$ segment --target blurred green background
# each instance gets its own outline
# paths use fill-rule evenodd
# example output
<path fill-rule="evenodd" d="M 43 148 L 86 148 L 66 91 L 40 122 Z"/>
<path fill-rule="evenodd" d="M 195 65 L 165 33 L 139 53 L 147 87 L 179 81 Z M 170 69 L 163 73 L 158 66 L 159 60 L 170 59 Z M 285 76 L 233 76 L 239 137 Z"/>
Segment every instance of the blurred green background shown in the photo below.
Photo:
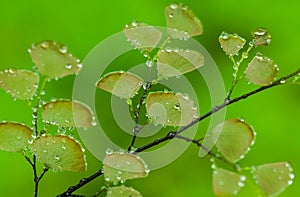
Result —
<path fill-rule="evenodd" d="M 32 43 L 44 40 L 56 40 L 67 45 L 70 51 L 82 60 L 92 48 L 105 38 L 120 31 L 126 23 L 136 20 L 159 26 L 165 26 L 164 7 L 173 2 L 169 0 L 97 1 L 60 1 L 56 0 L 48 1 L 0 1 L 0 69 L 12 67 L 31 69 L 33 64 L 27 52 Z M 270 47 L 261 48 L 265 55 L 270 57 L 279 65 L 281 75 L 286 74 L 295 70 L 299 67 L 300 23 L 299 1 L 261 1 L 257 0 L 247 1 L 229 0 L 225 1 L 183 0 L 181 2 L 191 7 L 204 24 L 204 34 L 196 38 L 210 53 L 215 60 L 224 78 L 225 84 L 229 89 L 232 77 L 232 66 L 220 48 L 217 40 L 218 36 L 222 31 L 235 32 L 248 39 L 252 38 L 250 31 L 257 27 L 266 27 L 271 33 L 273 37 Z M 293 185 L 279 196 L 283 197 L 300 196 L 299 172 L 300 160 L 299 154 L 300 146 L 299 141 L 300 137 L 299 130 L 300 125 L 298 113 L 300 106 L 299 98 L 300 92 L 300 86 L 288 85 L 272 89 L 227 108 L 227 118 L 242 117 L 254 126 L 258 134 L 255 145 L 240 164 L 249 165 L 283 161 L 289 161 L 294 168 L 296 177 Z M 191 145 L 187 152 L 170 165 L 150 173 L 150 176 L 144 179 L 130 181 L 127 183 L 142 192 L 144 196 L 187 196 L 191 197 L 202 196 L 208 197 L 213 196 L 211 180 L 211 173 L 209 158 L 198 158 L 198 148 Z M 31 168 L 21 155 L 13 153 L 0 152 L 0 196 L 33 196 L 33 178 Z M 87 152 L 88 170 L 83 173 L 72 173 L 68 172 L 48 173 L 42 181 L 40 187 L 40 197 L 54 196 L 63 191 L 69 186 L 78 182 L 80 178 L 88 176 L 101 167 L 101 163 Z M 31 110 L 25 103 L 18 101 L 12 101 L 11 97 L 0 90 L 0 120 L 24 122 L 30 124 L 31 120 Z M 48 84 L 47 98 L 71 98 L 74 75 Z M 78 193 L 92 195 L 101 188 L 102 178 L 99 178 L 78 191 Z M 255 196 L 250 187 L 244 187 L 238 196 Z M 209 109 L 209 105 L 203 106 L 203 101 L 208 102 L 210 98 L 203 98 L 201 106 L 202 113 Z M 190 81 L 197 83 L 197 79 L 189 73 Z M 235 94 L 244 91 L 240 89 Z M 107 125 L 111 124 L 108 119 Z"/>

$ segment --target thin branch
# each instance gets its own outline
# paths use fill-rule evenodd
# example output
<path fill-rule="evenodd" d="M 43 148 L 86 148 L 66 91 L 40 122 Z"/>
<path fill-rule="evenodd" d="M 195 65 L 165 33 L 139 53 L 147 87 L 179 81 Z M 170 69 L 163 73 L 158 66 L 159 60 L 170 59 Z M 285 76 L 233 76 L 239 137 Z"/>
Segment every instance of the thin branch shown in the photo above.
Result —
<path fill-rule="evenodd" d="M 134 113 L 135 119 L 135 125 L 133 129 L 134 134 L 130 145 L 128 149 L 128 152 L 130 152 L 134 146 L 136 139 L 137 136 L 141 129 L 141 127 L 139 125 L 139 119 L 141 108 L 143 104 L 144 103 L 148 92 L 151 87 L 151 82 L 147 81 L 144 87 L 144 91 L 142 97 L 140 99 L 139 103 L 137 107 L 137 109 Z"/>
<path fill-rule="evenodd" d="M 230 165 L 235 169 L 237 170 L 238 168 L 239 167 L 235 164 L 237 163 L 232 163 L 228 161 L 224 158 L 214 152 L 210 150 L 201 143 L 200 142 L 201 138 L 200 140 L 193 139 L 178 135 L 176 135 L 175 138 L 182 139 L 188 142 L 190 142 L 196 145 L 205 151 L 211 156 L 218 159 L 219 160 L 225 163 Z"/>
<path fill-rule="evenodd" d="M 58 195 L 56 196 L 58 197 L 65 197 L 72 196 L 73 191 L 74 192 L 85 185 L 93 180 L 98 177 L 102 175 L 103 175 L 103 170 L 101 169 L 99 170 L 94 174 L 87 178 L 85 178 L 81 179 L 77 185 L 71 186 L 67 189 L 68 190 L 63 193 Z"/>
<path fill-rule="evenodd" d="M 132 154 L 137 154 L 162 143 L 166 141 L 174 138 L 178 138 L 193 142 L 205 150 L 211 155 L 215 155 L 216 159 L 218 156 L 203 146 L 200 142 L 200 140 L 193 141 L 193 140 L 179 136 L 180 132 L 181 133 L 190 127 L 201 121 L 222 109 L 227 106 L 249 97 L 263 91 L 275 86 L 284 84 L 286 80 L 290 78 L 299 74 L 300 73 L 300 69 L 299 69 L 294 72 L 290 74 L 283 77 L 269 85 L 258 88 L 250 92 L 235 98 L 231 100 L 226 100 L 220 105 L 215 107 L 210 111 L 202 116 L 194 120 L 186 126 L 182 127 L 175 132 L 173 131 L 170 132 L 164 137 L 157 139 L 150 143 L 135 150 Z M 72 196 L 72 193 L 91 181 L 103 174 L 103 170 L 99 170 L 99 171 L 87 178 L 86 179 L 82 179 L 77 185 L 69 187 L 67 191 L 57 196 L 58 197 L 63 197 Z"/>
<path fill-rule="evenodd" d="M 263 86 L 233 99 L 231 100 L 225 100 L 222 104 L 215 107 L 213 109 L 202 116 L 193 120 L 193 121 L 177 130 L 176 132 L 171 135 L 169 133 L 164 137 L 156 140 L 148 144 L 137 149 L 132 153 L 136 154 L 140 152 L 141 152 L 166 141 L 172 139 L 177 135 L 178 135 L 192 126 L 196 124 L 205 119 L 213 114 L 226 107 L 241 100 L 248 98 L 248 97 L 256 94 L 263 91 L 279 85 L 285 84 L 285 81 L 290 78 L 299 74 L 300 73 L 300 69 L 299 69 L 294 72 L 283 77 L 278 80 L 267 86 Z"/>

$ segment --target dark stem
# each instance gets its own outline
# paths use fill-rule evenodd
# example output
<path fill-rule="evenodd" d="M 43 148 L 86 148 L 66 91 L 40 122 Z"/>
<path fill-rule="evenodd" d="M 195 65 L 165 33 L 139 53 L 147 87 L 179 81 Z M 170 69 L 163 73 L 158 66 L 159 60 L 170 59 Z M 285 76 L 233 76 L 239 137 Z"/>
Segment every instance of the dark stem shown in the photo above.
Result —
<path fill-rule="evenodd" d="M 131 151 L 134 146 L 136 139 L 136 138 L 138 134 L 142 128 L 139 125 L 139 117 L 141 109 L 142 106 L 145 101 L 147 94 L 147 93 L 151 87 L 151 82 L 147 81 L 145 85 L 144 90 L 142 97 L 141 97 L 136 111 L 134 111 L 135 121 L 135 125 L 133 129 L 133 137 L 130 145 L 128 149 L 128 152 L 132 152 Z"/>
<path fill-rule="evenodd" d="M 81 179 L 77 185 L 71 186 L 67 189 L 67 191 L 61 194 L 57 195 L 57 197 L 65 197 L 72 196 L 73 191 L 74 192 L 85 185 L 93 180 L 98 177 L 102 175 L 103 175 L 103 170 L 101 169 L 99 170 L 94 174 L 87 178 L 85 178 Z"/>
<path fill-rule="evenodd" d="M 226 100 L 220 105 L 215 107 L 210 111 L 202 116 L 198 118 L 193 120 L 192 122 L 176 131 L 177 132 L 169 132 L 165 137 L 157 139 L 152 142 L 133 151 L 132 154 L 138 154 L 138 153 L 148 149 L 162 143 L 166 141 L 174 138 L 178 138 L 190 141 L 197 144 L 199 146 L 204 150 L 206 150 L 210 155 L 215 156 L 219 159 L 216 154 L 213 153 L 202 145 L 199 140 L 194 141 L 190 139 L 179 136 L 179 134 L 190 127 L 222 109 L 227 106 L 239 101 L 247 98 L 252 95 L 256 94 L 260 92 L 268 89 L 275 86 L 283 84 L 283 81 L 285 81 L 290 78 L 299 74 L 300 73 L 300 69 L 298 69 L 298 70 L 290 74 L 283 77 L 269 85 L 258 88 L 257 89 L 243 95 L 235 98 L 231 100 Z M 69 187 L 67 191 L 57 196 L 58 197 L 64 197 L 71 196 L 73 192 L 77 190 L 89 182 L 103 174 L 102 170 L 99 170 L 99 171 L 89 177 L 85 179 L 82 179 L 77 185 Z"/>
<path fill-rule="evenodd" d="M 219 160 L 227 164 L 232 166 L 233 168 L 237 170 L 238 168 L 237 164 L 236 163 L 232 163 L 228 161 L 224 158 L 214 152 L 210 150 L 201 143 L 199 142 L 203 139 L 196 140 L 198 139 L 191 139 L 183 136 L 177 135 L 176 134 L 175 138 L 181 139 L 191 143 L 195 144 L 199 147 L 205 151 L 211 156 L 218 159 Z"/>
<path fill-rule="evenodd" d="M 213 109 L 202 116 L 193 120 L 193 121 L 186 125 L 182 127 L 175 132 L 175 136 L 178 135 L 187 129 L 217 112 L 225 107 L 244 99 L 248 98 L 248 97 L 273 87 L 280 85 L 285 84 L 285 81 L 290 78 L 299 74 L 300 73 L 300 69 L 296 70 L 296 71 L 277 80 L 271 84 L 267 86 L 263 86 L 243 95 L 242 95 L 231 100 L 226 99 L 223 104 L 214 107 Z M 148 144 L 137 149 L 133 152 L 135 154 L 141 152 L 150 148 L 173 138 L 175 137 L 173 136 L 169 136 L 170 133 L 165 136 L 165 137 L 158 139 Z"/>

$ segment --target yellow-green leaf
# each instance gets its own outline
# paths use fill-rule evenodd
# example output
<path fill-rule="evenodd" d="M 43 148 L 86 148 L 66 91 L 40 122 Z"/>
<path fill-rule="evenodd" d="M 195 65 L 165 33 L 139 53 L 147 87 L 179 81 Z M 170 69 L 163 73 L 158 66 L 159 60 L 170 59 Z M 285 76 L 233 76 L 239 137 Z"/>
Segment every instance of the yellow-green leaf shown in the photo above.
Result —
<path fill-rule="evenodd" d="M 142 197 L 142 195 L 136 190 L 130 187 L 126 187 L 122 185 L 123 186 L 113 187 L 108 188 L 106 197 Z"/>
<path fill-rule="evenodd" d="M 165 8 L 165 12 L 167 27 L 170 28 L 169 31 L 170 36 L 174 38 L 181 38 L 186 39 L 190 36 L 194 36 L 203 34 L 203 29 L 201 21 L 197 17 L 191 9 L 190 9 L 186 6 L 182 4 L 178 4 L 174 3 Z"/>
<path fill-rule="evenodd" d="M 240 49 L 242 49 L 246 42 L 247 41 L 243 38 L 236 34 L 230 34 L 226 32 L 222 32 L 220 36 L 219 37 L 219 42 L 221 46 L 221 47 L 226 54 L 227 55 L 229 56 L 238 55 L 238 51 L 239 53 Z"/>
<path fill-rule="evenodd" d="M 97 87 L 113 94 L 121 98 L 129 99 L 135 95 L 143 84 L 143 79 L 136 75 L 128 72 L 120 71 L 116 71 L 118 72 L 112 72 L 107 74 L 100 79 L 96 84 Z"/>
<path fill-rule="evenodd" d="M 33 137 L 32 136 L 33 131 L 29 128 L 23 124 L 8 122 L 4 123 L 0 123 L 0 149 L 3 150 L 11 152 L 20 152 L 24 150 L 29 144 L 29 140 Z"/>
<path fill-rule="evenodd" d="M 223 197 L 229 197 L 235 195 L 239 192 L 240 188 L 244 186 L 245 184 L 246 177 L 242 175 L 220 168 L 219 168 L 213 172 L 213 189 L 216 196 Z"/>
<path fill-rule="evenodd" d="M 158 54 L 157 66 L 158 74 L 160 78 L 166 78 L 175 76 L 179 76 L 186 73 L 190 72 L 204 65 L 204 57 L 200 52 L 192 50 L 180 50 L 164 49 L 166 50 L 161 50 Z"/>
<path fill-rule="evenodd" d="M 261 165 L 256 167 L 254 173 L 254 177 L 264 193 L 268 196 L 274 196 L 279 194 L 284 191 L 287 187 L 293 183 L 294 176 L 292 167 L 291 167 L 289 163 L 285 162 L 281 162 L 277 163 L 274 163 Z"/>
<path fill-rule="evenodd" d="M 126 25 L 123 31 L 126 36 L 133 46 L 143 51 L 151 52 L 157 45 L 160 41 L 163 33 L 156 28 L 147 24 L 140 22 L 133 21 L 132 23 Z"/>
<path fill-rule="evenodd" d="M 146 101 L 146 109 L 148 114 L 151 118 L 154 124 L 158 124 L 172 126 L 183 126 L 191 122 L 197 115 L 197 109 L 194 105 L 193 101 L 187 96 L 189 95 L 184 95 L 180 93 L 166 92 L 152 92 L 147 95 Z"/>
<path fill-rule="evenodd" d="M 215 127 L 211 134 L 213 141 L 215 141 L 218 151 L 229 161 L 233 163 L 243 158 L 246 153 L 250 150 L 250 148 L 254 143 L 256 133 L 255 132 L 250 125 L 243 121 L 239 119 L 231 119 L 225 121 L 221 123 Z"/>
<path fill-rule="evenodd" d="M 277 66 L 274 61 L 267 57 L 263 56 L 262 55 L 258 53 L 252 60 L 248 65 L 248 66 L 245 72 L 245 76 L 247 80 L 253 83 L 258 85 L 265 86 L 269 85 L 275 80 L 277 75 L 278 75 L 278 70 Z"/>
<path fill-rule="evenodd" d="M 88 128 L 94 126 L 96 123 L 92 112 L 90 108 L 86 105 L 85 104 L 78 101 L 64 100 L 59 100 L 55 101 L 47 102 L 43 107 L 42 111 L 42 115 L 44 122 L 50 124 L 59 126 L 63 127 L 67 127 Z"/>
<path fill-rule="evenodd" d="M 143 160 L 137 156 L 131 154 L 123 153 L 107 153 L 105 157 L 103 162 L 104 164 L 104 176 L 106 181 L 115 182 L 144 177 L 147 176 L 149 171 Z"/>
<path fill-rule="evenodd" d="M 14 98 L 22 100 L 27 100 L 31 99 L 34 95 L 38 87 L 39 80 L 39 76 L 35 73 L 30 71 L 24 70 L 17 70 L 12 68 L 10 69 L 5 69 L 4 71 L 0 71 L 0 87 L 6 91 L 8 93 Z"/>
<path fill-rule="evenodd" d="M 252 31 L 252 35 L 254 38 L 254 45 L 257 46 L 266 46 L 270 44 L 271 42 L 271 36 L 270 34 L 266 29 L 262 28 L 257 28 L 256 30 Z"/>
<path fill-rule="evenodd" d="M 65 76 L 74 74 L 79 72 L 82 66 L 79 60 L 67 51 L 67 47 L 55 41 L 46 40 L 33 45 L 29 50 L 29 52 L 33 61 L 37 67 L 40 73 L 50 79 L 57 78 L 61 78 Z"/>
<path fill-rule="evenodd" d="M 53 137 L 50 135 L 43 135 L 37 138 L 36 138 L 34 142 L 30 146 L 33 153 L 36 155 L 37 159 L 47 167 L 57 170 L 63 170 L 76 172 L 85 171 L 86 169 L 86 163 L 84 153 L 83 155 L 83 150 L 80 144 L 74 139 L 70 137 L 63 135 L 56 135 Z"/>

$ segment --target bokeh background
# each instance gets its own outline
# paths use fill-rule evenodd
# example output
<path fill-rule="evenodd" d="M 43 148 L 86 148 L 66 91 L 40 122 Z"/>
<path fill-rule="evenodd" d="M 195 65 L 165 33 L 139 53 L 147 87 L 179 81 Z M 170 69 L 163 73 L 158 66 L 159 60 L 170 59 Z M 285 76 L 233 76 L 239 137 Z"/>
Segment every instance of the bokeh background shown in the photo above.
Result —
<path fill-rule="evenodd" d="M 12 67 L 31 69 L 33 64 L 27 52 L 32 43 L 44 40 L 56 40 L 67 45 L 70 51 L 82 60 L 93 47 L 107 37 L 122 30 L 125 24 L 135 20 L 143 21 L 149 24 L 160 26 L 165 26 L 164 7 L 173 2 L 169 0 L 95 1 L 60 1 L 56 0 L 48 1 L 0 1 L 0 69 Z M 215 60 L 223 76 L 226 87 L 230 87 L 232 76 L 232 65 L 219 46 L 217 38 L 222 31 L 235 32 L 249 40 L 251 36 L 250 31 L 257 27 L 266 27 L 271 33 L 273 38 L 270 46 L 258 49 L 271 58 L 279 64 L 281 76 L 299 68 L 300 24 L 300 2 L 295 0 L 286 2 L 269 0 L 263 1 L 256 0 L 248 1 L 229 0 L 225 1 L 183 0 L 181 2 L 191 7 L 204 24 L 204 34 L 196 38 L 210 53 Z M 255 145 L 240 164 L 247 166 L 280 161 L 289 161 L 294 168 L 296 177 L 293 185 L 279 196 L 283 197 L 300 196 L 300 190 L 300 168 L 299 143 L 300 135 L 299 108 L 300 86 L 292 85 L 287 85 L 272 89 L 231 106 L 227 110 L 227 118 L 242 117 L 254 126 L 258 134 Z M 208 158 L 198 158 L 198 147 L 191 145 L 187 151 L 173 163 L 159 170 L 153 171 L 147 178 L 127 182 L 146 196 L 168 197 L 187 196 L 191 197 L 202 196 L 209 197 L 213 196 L 210 163 Z M 21 155 L 14 153 L 0 152 L 0 196 L 33 196 L 33 178 L 31 168 Z M 54 196 L 64 191 L 69 186 L 77 183 L 80 178 L 88 176 L 100 168 L 101 163 L 87 152 L 88 170 L 82 173 L 60 172 L 48 172 L 40 184 L 40 197 Z M 0 120 L 25 122 L 30 125 L 31 119 L 31 110 L 26 104 L 20 101 L 12 101 L 11 97 L 0 90 Z M 71 98 L 74 75 L 51 83 L 47 87 L 46 98 Z M 104 178 L 99 178 L 78 191 L 78 193 L 91 195 L 100 190 Z M 202 93 L 200 83 L 199 87 L 201 114 L 211 107 L 209 103 L 209 95 Z M 246 197 L 255 195 L 249 186 L 245 186 L 241 191 L 238 196 Z M 107 94 L 102 97 L 98 95 L 98 103 L 110 102 Z M 197 86 L 198 80 L 192 73 L 186 76 Z M 234 95 L 244 92 L 249 86 L 240 86 Z M 122 141 L 118 137 L 118 131 L 111 134 L 117 141 Z M 107 118 L 105 124 L 112 125 L 113 121 Z M 124 65 L 129 65 L 132 60 L 128 58 L 129 63 L 123 61 Z M 204 121 L 203 128 L 208 123 Z"/>

